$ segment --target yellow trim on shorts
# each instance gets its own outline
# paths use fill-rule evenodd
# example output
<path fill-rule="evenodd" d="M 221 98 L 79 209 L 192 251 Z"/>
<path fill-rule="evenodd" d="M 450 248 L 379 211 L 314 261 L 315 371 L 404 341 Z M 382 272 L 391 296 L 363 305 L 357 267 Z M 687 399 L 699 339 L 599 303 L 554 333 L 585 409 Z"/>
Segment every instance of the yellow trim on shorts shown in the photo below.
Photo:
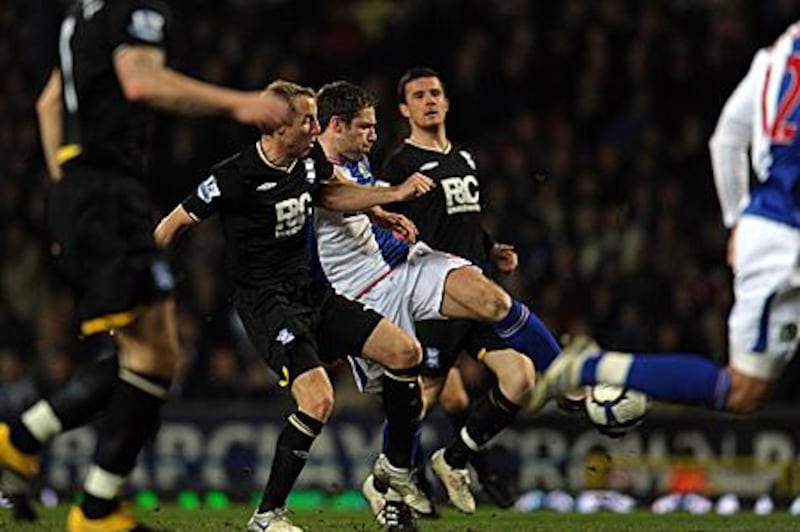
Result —
<path fill-rule="evenodd" d="M 56 161 L 59 165 L 64 163 L 76 157 L 82 153 L 82 146 L 79 144 L 69 144 L 59 147 L 56 153 Z"/>
<path fill-rule="evenodd" d="M 121 328 L 129 325 L 142 314 L 146 307 L 144 306 L 139 306 L 129 310 L 117 313 L 113 313 L 83 321 L 80 328 L 82 335 L 87 336 L 109 331 L 113 329 Z"/>
<path fill-rule="evenodd" d="M 481 348 L 476 357 L 478 361 L 483 363 L 485 359 L 488 352 L 486 348 Z"/>

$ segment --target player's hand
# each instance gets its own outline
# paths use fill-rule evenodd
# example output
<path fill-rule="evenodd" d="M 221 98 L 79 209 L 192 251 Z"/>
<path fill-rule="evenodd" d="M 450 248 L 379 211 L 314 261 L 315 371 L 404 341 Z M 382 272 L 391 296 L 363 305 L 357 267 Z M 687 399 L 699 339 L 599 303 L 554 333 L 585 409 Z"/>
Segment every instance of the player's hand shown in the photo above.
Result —
<path fill-rule="evenodd" d="M 505 274 L 513 272 L 518 267 L 518 256 L 513 246 L 508 244 L 495 243 L 492 248 L 490 254 L 493 262 L 499 271 Z"/>
<path fill-rule="evenodd" d="M 408 243 L 413 244 L 418 236 L 418 230 L 415 224 L 408 218 L 401 214 L 385 211 L 381 209 L 373 213 L 373 220 L 381 226 L 392 231 Z"/>
<path fill-rule="evenodd" d="M 730 229 L 728 237 L 726 249 L 726 261 L 730 268 L 734 269 L 735 260 L 736 238 L 736 225 Z"/>
<path fill-rule="evenodd" d="M 288 121 L 290 113 L 289 105 L 282 99 L 268 92 L 251 92 L 246 94 L 234 105 L 233 116 L 238 122 L 256 126 L 263 132 L 273 131 Z"/>
<path fill-rule="evenodd" d="M 435 187 L 435 184 L 432 179 L 418 172 L 415 172 L 402 183 L 396 187 L 398 193 L 398 197 L 397 201 L 407 201 L 421 196 L 427 193 Z"/>

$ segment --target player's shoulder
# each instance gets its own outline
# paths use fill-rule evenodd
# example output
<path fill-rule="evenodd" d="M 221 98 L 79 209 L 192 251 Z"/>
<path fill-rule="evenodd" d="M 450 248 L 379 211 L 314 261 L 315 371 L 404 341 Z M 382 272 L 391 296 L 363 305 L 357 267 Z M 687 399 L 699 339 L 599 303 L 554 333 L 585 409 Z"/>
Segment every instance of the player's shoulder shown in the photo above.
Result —
<path fill-rule="evenodd" d="M 255 160 L 253 156 L 256 151 L 254 146 L 247 146 L 230 156 L 216 163 L 211 167 L 211 171 L 217 173 L 223 172 L 240 173 L 250 167 L 255 167 Z"/>

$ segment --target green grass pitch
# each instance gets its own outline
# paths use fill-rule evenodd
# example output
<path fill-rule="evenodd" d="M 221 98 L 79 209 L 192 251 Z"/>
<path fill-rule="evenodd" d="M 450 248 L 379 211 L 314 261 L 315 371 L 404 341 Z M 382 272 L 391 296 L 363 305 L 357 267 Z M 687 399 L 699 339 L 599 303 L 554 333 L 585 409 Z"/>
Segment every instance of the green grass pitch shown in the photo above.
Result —
<path fill-rule="evenodd" d="M 524 514 L 509 510 L 479 508 L 475 515 L 468 516 L 447 509 L 440 520 L 420 520 L 419 525 L 421 531 L 475 532 L 480 531 L 556 531 L 560 532 L 581 531 L 694 531 L 781 531 L 800 530 L 800 518 L 781 512 L 768 516 L 757 516 L 746 512 L 724 517 L 714 515 L 694 516 L 683 513 L 660 516 L 641 511 L 626 515 L 616 515 L 605 513 L 588 515 L 562 514 L 546 511 Z M 224 509 L 207 509 L 185 510 L 173 505 L 166 505 L 156 510 L 137 510 L 136 514 L 143 523 L 167 531 L 244 531 L 246 522 L 252 509 L 244 505 L 234 505 Z M 293 522 L 308 531 L 378 531 L 378 527 L 367 510 L 324 509 L 320 510 L 304 510 L 293 513 Z M 50 531 L 64 531 L 66 507 L 61 506 L 55 509 L 40 509 L 40 521 L 34 525 L 24 525 L 11 521 L 10 511 L 0 509 L 0 529 L 17 532 Z"/>

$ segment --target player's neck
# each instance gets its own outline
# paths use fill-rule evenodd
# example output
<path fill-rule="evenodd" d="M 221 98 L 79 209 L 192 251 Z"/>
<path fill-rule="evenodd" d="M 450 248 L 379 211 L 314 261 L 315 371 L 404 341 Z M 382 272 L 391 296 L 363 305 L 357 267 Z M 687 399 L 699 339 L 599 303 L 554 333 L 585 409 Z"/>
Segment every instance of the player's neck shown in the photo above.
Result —
<path fill-rule="evenodd" d="M 326 134 L 323 134 L 318 137 L 318 141 L 327 159 L 334 164 L 343 164 L 348 160 L 345 156 L 337 150 L 335 141 Z"/>
<path fill-rule="evenodd" d="M 264 163 L 273 168 L 289 172 L 296 158 L 292 158 L 283 152 L 276 143 L 267 141 L 263 136 L 258 143 L 258 148 L 259 154 Z"/>
<path fill-rule="evenodd" d="M 411 134 L 406 140 L 407 143 L 425 149 L 445 153 L 450 152 L 451 144 L 447 137 L 445 128 L 443 126 L 432 130 L 427 130 L 420 128 L 412 128 Z"/>

